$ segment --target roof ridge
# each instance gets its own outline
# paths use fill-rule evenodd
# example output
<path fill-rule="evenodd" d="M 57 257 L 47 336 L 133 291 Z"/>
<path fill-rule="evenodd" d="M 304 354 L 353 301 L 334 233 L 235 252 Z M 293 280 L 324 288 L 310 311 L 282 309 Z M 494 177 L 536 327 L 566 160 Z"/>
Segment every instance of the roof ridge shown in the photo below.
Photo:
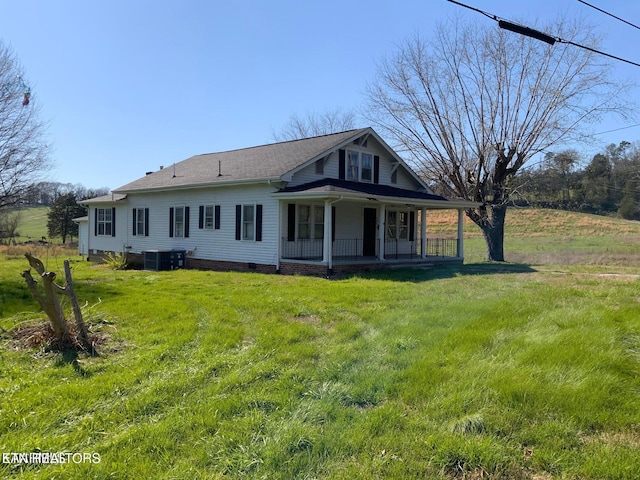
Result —
<path fill-rule="evenodd" d="M 240 148 L 220 151 L 214 152 L 205 153 L 193 155 L 191 158 L 199 156 L 211 155 L 228 153 L 267 147 L 272 146 L 284 144 L 304 141 L 337 135 L 364 130 L 366 130 L 371 127 L 362 127 L 364 128 L 359 128 L 347 130 L 343 131 L 309 137 L 302 138 L 269 143 L 260 145 L 256 145 L 249 147 Z"/>

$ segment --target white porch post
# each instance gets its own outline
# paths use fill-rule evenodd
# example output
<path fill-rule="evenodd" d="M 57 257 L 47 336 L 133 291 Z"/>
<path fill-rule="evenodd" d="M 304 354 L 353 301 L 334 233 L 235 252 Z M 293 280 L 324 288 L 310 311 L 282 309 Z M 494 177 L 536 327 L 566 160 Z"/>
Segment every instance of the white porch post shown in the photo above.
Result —
<path fill-rule="evenodd" d="M 379 229 L 378 227 L 379 241 L 379 249 L 378 260 L 384 260 L 385 258 L 384 252 L 385 248 L 385 237 L 386 205 L 382 204 L 379 209 L 379 216 L 378 221 Z"/>
<path fill-rule="evenodd" d="M 277 258 L 276 271 L 279 272 L 281 267 L 282 249 L 282 218 L 287 218 L 283 214 L 284 203 L 281 199 L 278 202 L 278 221 L 277 250 Z"/>
<path fill-rule="evenodd" d="M 464 232 L 464 218 L 463 209 L 458 209 L 458 228 L 457 251 L 457 257 L 462 258 L 464 257 L 464 238 L 463 240 Z"/>
<path fill-rule="evenodd" d="M 427 225 L 426 226 L 427 218 L 427 213 L 426 208 L 422 208 L 420 214 L 421 212 L 421 229 L 420 233 L 421 237 L 421 257 L 426 259 L 427 255 L 427 241 L 426 237 Z"/>
<path fill-rule="evenodd" d="M 333 235 L 332 228 L 332 220 L 331 216 L 332 210 L 331 204 L 329 200 L 325 200 L 324 205 L 324 225 L 323 248 L 323 262 L 328 265 L 328 268 L 332 268 L 332 241 Z"/>

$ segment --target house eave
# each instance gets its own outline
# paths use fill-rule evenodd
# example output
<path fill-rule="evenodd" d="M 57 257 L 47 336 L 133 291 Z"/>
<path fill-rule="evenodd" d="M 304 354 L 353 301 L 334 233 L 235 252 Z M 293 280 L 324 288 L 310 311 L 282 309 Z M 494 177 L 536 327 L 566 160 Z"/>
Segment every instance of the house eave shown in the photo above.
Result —
<path fill-rule="evenodd" d="M 270 195 L 276 199 L 301 201 L 346 200 L 359 201 L 367 203 L 396 204 L 404 204 L 410 206 L 431 209 L 460 209 L 473 208 L 479 206 L 479 203 L 455 199 L 440 200 L 420 199 L 409 197 L 400 197 L 375 195 L 353 192 L 333 192 L 320 191 L 316 192 L 276 192 Z"/>
<path fill-rule="evenodd" d="M 102 196 L 83 200 L 77 203 L 82 205 L 101 204 L 109 204 L 113 203 L 122 202 L 126 200 L 127 198 L 126 194 L 121 194 L 123 193 L 113 191 L 113 192 L 107 195 Z"/>

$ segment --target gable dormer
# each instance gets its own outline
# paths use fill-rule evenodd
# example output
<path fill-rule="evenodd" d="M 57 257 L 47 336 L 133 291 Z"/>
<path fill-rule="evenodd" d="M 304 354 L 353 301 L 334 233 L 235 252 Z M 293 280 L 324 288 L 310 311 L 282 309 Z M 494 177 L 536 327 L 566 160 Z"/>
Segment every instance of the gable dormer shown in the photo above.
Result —
<path fill-rule="evenodd" d="M 404 189 L 431 192 L 421 180 L 387 144 L 370 127 L 353 131 L 353 136 L 335 143 L 330 150 L 326 150 L 303 163 L 298 167 L 289 172 L 282 179 L 292 186 L 300 185 L 325 179 L 332 179 L 365 184 L 391 186 Z"/>

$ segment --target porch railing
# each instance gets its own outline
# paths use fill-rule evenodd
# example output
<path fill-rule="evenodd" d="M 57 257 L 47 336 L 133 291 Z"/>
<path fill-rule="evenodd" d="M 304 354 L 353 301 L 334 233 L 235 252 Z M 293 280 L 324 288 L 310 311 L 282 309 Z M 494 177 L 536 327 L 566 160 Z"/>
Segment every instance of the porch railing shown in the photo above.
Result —
<path fill-rule="evenodd" d="M 281 242 L 281 259 L 319 261 L 323 260 L 323 239 L 299 239 L 291 241 L 284 237 Z M 365 253 L 365 243 L 362 238 L 343 238 L 334 240 L 332 245 L 333 259 L 348 260 L 357 260 L 374 257 L 378 257 L 379 245 L 377 241 L 372 245 L 367 245 L 368 250 L 371 246 L 371 251 Z M 384 245 L 384 259 L 412 259 L 421 257 L 421 241 L 406 241 L 394 239 L 386 239 Z M 426 245 L 426 256 L 443 257 L 457 257 L 457 239 L 429 238 Z"/>
<path fill-rule="evenodd" d="M 427 238 L 426 253 L 427 256 L 444 257 L 457 257 L 458 253 L 458 239 L 442 238 Z"/>

